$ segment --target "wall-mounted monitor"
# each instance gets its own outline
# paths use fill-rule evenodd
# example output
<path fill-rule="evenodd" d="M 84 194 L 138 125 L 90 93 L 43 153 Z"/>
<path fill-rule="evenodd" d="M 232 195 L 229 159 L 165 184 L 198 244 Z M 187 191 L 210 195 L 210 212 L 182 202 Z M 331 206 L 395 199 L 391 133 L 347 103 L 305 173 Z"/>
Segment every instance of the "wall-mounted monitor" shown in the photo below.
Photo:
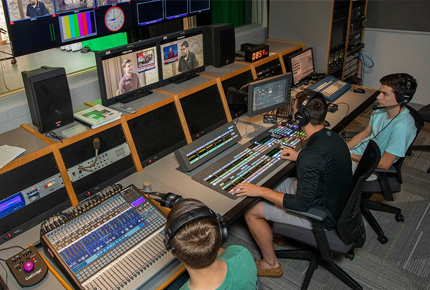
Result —
<path fill-rule="evenodd" d="M 287 61 L 287 71 L 292 72 L 293 76 L 293 85 L 297 85 L 306 79 L 310 75 L 315 72 L 314 67 L 314 62 L 312 48 L 309 48 L 305 50 L 288 58 Z"/>
<path fill-rule="evenodd" d="M 132 28 L 133 23 L 132 14 L 132 6 L 130 0 L 126 1 L 116 0 L 2 0 L 11 45 L 12 52 L 15 57 L 65 45 L 91 38 L 103 36 L 126 31 Z"/>
<path fill-rule="evenodd" d="M 163 21 L 167 21 L 206 12 L 210 12 L 210 0 L 134 0 L 133 4 L 135 12 L 136 22 L 137 26 L 143 26 L 161 22 Z"/>
<path fill-rule="evenodd" d="M 157 45 L 158 38 L 151 39 L 137 42 L 112 49 L 99 52 L 96 53 L 96 61 L 102 104 L 106 106 L 119 102 L 128 102 L 147 95 L 151 93 L 151 89 L 159 87 L 160 75 Z"/>
<path fill-rule="evenodd" d="M 251 117 L 277 109 L 287 105 L 290 103 L 292 76 L 292 74 L 290 73 L 280 75 L 253 82 L 248 85 L 248 116 Z"/>
<path fill-rule="evenodd" d="M 171 34 L 162 37 L 160 49 L 161 50 L 162 86 L 172 82 L 178 83 L 197 76 L 196 72 L 202 72 L 205 68 L 204 62 L 203 41 L 203 28 L 194 28 L 191 29 Z"/>

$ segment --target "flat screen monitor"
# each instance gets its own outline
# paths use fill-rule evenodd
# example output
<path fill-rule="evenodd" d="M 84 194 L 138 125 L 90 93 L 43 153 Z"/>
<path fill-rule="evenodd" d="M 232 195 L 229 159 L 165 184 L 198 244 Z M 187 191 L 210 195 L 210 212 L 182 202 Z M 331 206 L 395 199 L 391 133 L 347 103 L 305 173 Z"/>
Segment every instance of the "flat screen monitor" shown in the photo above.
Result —
<path fill-rule="evenodd" d="M 203 29 L 199 27 L 171 34 L 163 37 L 161 41 L 160 51 L 161 49 L 162 85 L 165 85 L 172 82 L 178 83 L 189 79 L 196 76 L 196 72 L 202 72 L 205 68 L 204 62 L 203 41 Z"/>
<path fill-rule="evenodd" d="M 287 73 L 285 74 L 279 75 L 250 83 L 248 86 L 248 116 L 252 117 L 270 111 L 280 108 L 289 104 L 290 102 L 291 91 L 292 73 Z"/>
<path fill-rule="evenodd" d="M 301 52 L 288 58 L 287 63 L 287 71 L 292 72 L 293 78 L 293 85 L 297 85 L 303 81 L 311 74 L 315 72 L 314 68 L 314 64 L 312 48 L 309 48 Z"/>
<path fill-rule="evenodd" d="M 147 95 L 151 93 L 151 89 L 159 87 L 160 75 L 157 47 L 158 39 L 153 38 L 147 40 L 136 42 L 109 50 L 102 51 L 96 53 L 96 61 L 102 104 L 106 106 L 119 102 L 128 102 Z"/>

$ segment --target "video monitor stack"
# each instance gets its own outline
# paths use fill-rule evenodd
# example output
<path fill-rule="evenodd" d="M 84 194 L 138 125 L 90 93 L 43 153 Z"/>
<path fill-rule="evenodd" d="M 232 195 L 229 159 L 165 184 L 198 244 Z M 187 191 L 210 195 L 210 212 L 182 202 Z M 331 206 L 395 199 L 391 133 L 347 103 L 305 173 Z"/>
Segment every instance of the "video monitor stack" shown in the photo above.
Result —
<path fill-rule="evenodd" d="M 203 44 L 203 32 L 202 28 L 195 28 L 164 36 L 161 42 L 162 78 L 162 86 L 173 82 L 178 83 L 185 81 L 197 76 L 195 72 L 201 72 L 205 70 Z"/>
<path fill-rule="evenodd" d="M 314 68 L 314 64 L 312 48 L 309 48 L 301 52 L 288 58 L 287 63 L 287 71 L 292 72 L 293 76 L 293 85 L 295 86 L 300 84 L 306 80 L 311 74 L 315 72 Z"/>
<path fill-rule="evenodd" d="M 286 106 L 290 103 L 291 89 L 292 76 L 291 72 L 286 74 L 276 76 L 253 82 L 248 85 L 248 116 L 252 117 L 270 111 Z"/>
<path fill-rule="evenodd" d="M 125 103 L 152 93 L 151 89 L 159 87 L 160 75 L 157 47 L 158 43 L 158 39 L 149 39 L 149 40 L 137 42 L 117 48 L 96 53 L 96 60 L 102 104 L 106 106 L 119 102 Z"/>
<path fill-rule="evenodd" d="M 132 13 L 132 6 L 129 0 L 124 1 L 118 0 L 30 0 L 26 1 L 20 0 L 3 0 L 4 10 L 13 54 L 15 57 L 64 45 L 88 39 L 125 31 L 131 29 L 133 24 Z"/>

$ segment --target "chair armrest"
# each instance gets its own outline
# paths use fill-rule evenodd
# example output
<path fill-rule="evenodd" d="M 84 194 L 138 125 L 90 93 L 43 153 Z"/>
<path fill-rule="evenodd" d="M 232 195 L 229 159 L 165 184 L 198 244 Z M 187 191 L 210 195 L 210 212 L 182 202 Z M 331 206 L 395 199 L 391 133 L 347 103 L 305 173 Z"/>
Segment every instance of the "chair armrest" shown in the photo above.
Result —
<path fill-rule="evenodd" d="M 304 212 L 303 211 L 299 211 L 288 209 L 287 210 L 287 211 L 299 214 L 300 215 L 305 216 L 314 220 L 323 221 L 326 217 L 327 216 L 326 212 L 323 211 L 316 208 L 311 207 L 308 211 Z"/>
<path fill-rule="evenodd" d="M 342 136 L 345 140 L 346 137 L 346 139 L 350 139 L 352 138 L 360 132 L 347 131 L 343 131 L 345 132 L 342 132 Z"/>
<path fill-rule="evenodd" d="M 385 169 L 376 168 L 375 171 L 375 173 L 380 173 L 395 174 L 397 171 L 395 167 L 393 166 L 391 166 L 391 167 L 385 170 Z"/>

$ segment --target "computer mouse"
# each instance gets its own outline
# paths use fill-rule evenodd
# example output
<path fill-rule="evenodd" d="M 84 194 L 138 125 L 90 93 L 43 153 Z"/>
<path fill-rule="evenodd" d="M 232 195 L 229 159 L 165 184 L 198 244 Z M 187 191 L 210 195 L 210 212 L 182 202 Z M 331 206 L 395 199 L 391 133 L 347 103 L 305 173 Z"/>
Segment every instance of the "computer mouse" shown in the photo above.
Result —
<path fill-rule="evenodd" d="M 323 123 L 325 127 L 329 127 L 330 125 L 330 123 L 326 120 L 325 119 Z"/>
<path fill-rule="evenodd" d="M 355 93 L 359 93 L 364 94 L 365 92 L 365 90 L 360 88 L 357 88 L 353 89 L 354 94 Z"/>

